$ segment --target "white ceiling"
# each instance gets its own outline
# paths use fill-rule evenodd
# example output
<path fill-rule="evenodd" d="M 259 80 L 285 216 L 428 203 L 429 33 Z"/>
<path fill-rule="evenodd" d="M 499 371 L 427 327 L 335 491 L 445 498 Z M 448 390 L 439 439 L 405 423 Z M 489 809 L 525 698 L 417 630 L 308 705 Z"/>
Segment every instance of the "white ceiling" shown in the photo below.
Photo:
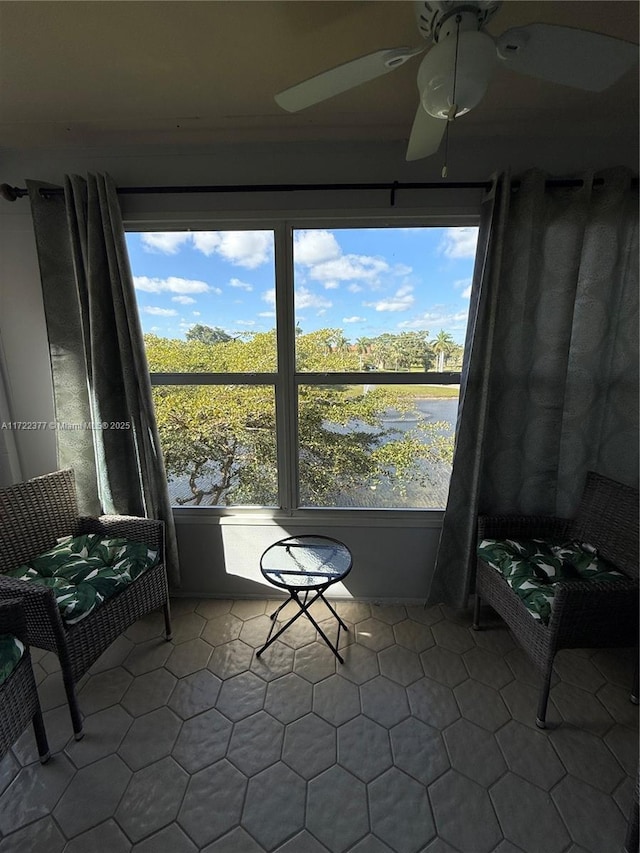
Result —
<path fill-rule="evenodd" d="M 272 99 L 276 92 L 323 70 L 380 48 L 421 44 L 409 0 L 284 2 L 231 0 L 224 2 L 157 2 L 153 0 L 42 2 L 0 0 L 0 147 L 12 149 L 77 146 L 208 144 L 221 141 L 392 140 L 407 139 L 418 100 L 415 80 L 419 59 L 411 62 L 391 74 L 297 114 L 283 112 Z M 499 70 L 482 104 L 458 123 L 462 137 L 491 133 L 511 137 L 548 137 L 568 131 L 603 137 L 638 131 L 638 80 L 636 68 L 605 93 L 588 93 Z M 487 28 L 494 36 L 513 26 L 540 21 L 575 26 L 638 42 L 638 3 L 634 0 L 571 0 L 567 2 L 506 0 Z"/>

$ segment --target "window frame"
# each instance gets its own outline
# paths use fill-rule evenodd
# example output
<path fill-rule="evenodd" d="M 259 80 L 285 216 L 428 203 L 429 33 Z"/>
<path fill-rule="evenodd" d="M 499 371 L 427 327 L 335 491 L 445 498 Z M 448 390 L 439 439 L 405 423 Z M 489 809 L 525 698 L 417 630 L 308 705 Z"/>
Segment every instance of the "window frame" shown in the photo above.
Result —
<path fill-rule="evenodd" d="M 191 523 L 225 519 L 225 523 L 245 523 L 250 520 L 261 523 L 290 519 L 303 520 L 311 526 L 330 523 L 334 526 L 383 523 L 390 527 L 414 526 L 418 523 L 428 527 L 440 527 L 445 508 L 374 508 L 300 507 L 298 477 L 298 386 L 303 385 L 341 385 L 372 381 L 370 372 L 336 373 L 297 372 L 295 362 L 295 289 L 293 251 L 294 231 L 312 229 L 345 229 L 424 227 L 478 227 L 480 218 L 477 205 L 467 206 L 465 211 L 436 213 L 422 209 L 398 212 L 355 209 L 314 213 L 307 211 L 267 211 L 258 215 L 233 213 L 183 214 L 179 216 L 127 216 L 125 223 L 125 232 L 220 230 L 271 230 L 274 236 L 274 263 L 276 306 L 277 373 L 150 373 L 151 385 L 267 385 L 275 388 L 276 444 L 280 506 L 172 506 L 174 517 Z M 376 384 L 460 384 L 461 372 L 431 372 L 421 373 L 375 372 Z"/>

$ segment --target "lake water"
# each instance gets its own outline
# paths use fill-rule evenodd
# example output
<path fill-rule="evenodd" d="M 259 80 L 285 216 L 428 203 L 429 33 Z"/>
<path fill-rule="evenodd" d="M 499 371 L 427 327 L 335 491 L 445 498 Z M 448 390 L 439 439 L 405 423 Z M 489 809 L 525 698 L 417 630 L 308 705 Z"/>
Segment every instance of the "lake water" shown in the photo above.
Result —
<path fill-rule="evenodd" d="M 419 464 L 427 478 L 426 484 L 407 483 L 401 494 L 389 484 L 382 483 L 375 488 L 363 487 L 337 496 L 334 506 L 352 508 L 443 508 L 446 504 L 451 470 L 451 466 L 447 464 L 434 465 L 424 461 Z M 447 423 L 448 427 L 444 430 L 444 434 L 453 435 L 457 416 L 458 397 L 437 399 L 425 398 L 416 400 L 417 413 L 402 414 L 390 409 L 387 417 L 383 418 L 383 427 L 394 430 L 398 435 L 415 427 L 418 421 Z M 170 480 L 169 491 L 172 504 L 176 505 L 175 497 L 183 498 L 189 494 L 188 477 Z"/>

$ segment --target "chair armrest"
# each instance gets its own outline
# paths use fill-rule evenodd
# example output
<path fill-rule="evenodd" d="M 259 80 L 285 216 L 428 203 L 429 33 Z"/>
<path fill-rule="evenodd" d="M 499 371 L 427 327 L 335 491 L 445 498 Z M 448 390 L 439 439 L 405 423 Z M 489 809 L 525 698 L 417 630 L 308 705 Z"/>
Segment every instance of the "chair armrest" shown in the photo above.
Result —
<path fill-rule="evenodd" d="M 124 537 L 132 540 L 144 542 L 153 550 L 158 551 L 162 561 L 164 552 L 164 521 L 131 516 L 105 515 L 97 518 L 93 517 L 79 517 L 76 534 L 97 533 L 107 537 Z"/>
<path fill-rule="evenodd" d="M 562 518 L 547 516 L 525 516 L 507 515 L 503 516 L 478 516 L 478 540 L 489 538 L 496 539 L 539 539 L 562 540 L 568 533 L 571 520 Z"/>
<path fill-rule="evenodd" d="M 630 623 L 634 623 L 630 643 L 637 642 L 638 602 L 639 583 L 637 579 L 622 577 L 614 580 L 574 580 L 560 581 L 556 583 L 549 627 L 552 632 L 574 632 L 578 624 L 583 623 L 585 633 L 596 634 L 600 624 L 604 623 L 623 632 Z"/>
<path fill-rule="evenodd" d="M 21 602 L 18 598 L 10 599 L 0 600 L 0 634 L 10 634 L 16 637 L 26 644 L 27 640 L 27 632 L 24 611 Z"/>
<path fill-rule="evenodd" d="M 27 580 L 20 580 L 0 574 L 0 602 L 15 599 L 20 600 L 28 628 L 28 643 L 43 648 L 50 648 L 52 642 L 56 642 L 65 635 L 65 630 L 57 603 L 52 588 Z"/>

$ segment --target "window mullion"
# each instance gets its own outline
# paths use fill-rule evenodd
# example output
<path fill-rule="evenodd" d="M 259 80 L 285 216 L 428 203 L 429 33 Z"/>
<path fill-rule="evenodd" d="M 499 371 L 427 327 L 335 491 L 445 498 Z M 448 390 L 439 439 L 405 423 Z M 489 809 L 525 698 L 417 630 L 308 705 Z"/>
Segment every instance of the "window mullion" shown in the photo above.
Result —
<path fill-rule="evenodd" d="M 278 473 L 280 502 L 283 510 L 290 512 L 298 505 L 298 468 L 297 451 L 298 441 L 297 418 L 297 389 L 295 383 L 295 339 L 293 283 L 293 230 L 287 222 L 281 222 L 275 229 L 276 318 L 278 357 L 278 378 L 276 382 L 276 418 Z"/>

